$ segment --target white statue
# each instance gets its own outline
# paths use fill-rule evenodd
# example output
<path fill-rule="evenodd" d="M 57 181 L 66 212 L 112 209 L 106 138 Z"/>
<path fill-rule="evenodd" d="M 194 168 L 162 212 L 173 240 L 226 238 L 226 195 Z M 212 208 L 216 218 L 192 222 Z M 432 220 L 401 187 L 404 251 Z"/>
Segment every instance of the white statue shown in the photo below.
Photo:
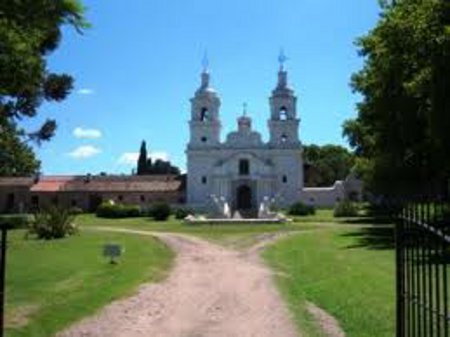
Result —
<path fill-rule="evenodd" d="M 212 193 L 211 198 L 215 207 L 215 212 L 214 216 L 216 217 L 223 218 L 231 218 L 231 210 L 229 205 L 226 200 L 223 196 L 220 198 L 213 194 Z"/>

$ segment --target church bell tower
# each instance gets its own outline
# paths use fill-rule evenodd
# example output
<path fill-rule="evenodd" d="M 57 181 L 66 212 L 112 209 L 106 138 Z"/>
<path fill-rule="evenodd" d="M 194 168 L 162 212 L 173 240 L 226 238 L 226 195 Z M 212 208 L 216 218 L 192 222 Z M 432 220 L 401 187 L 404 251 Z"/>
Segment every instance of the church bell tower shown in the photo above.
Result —
<path fill-rule="evenodd" d="M 300 121 L 297 117 L 296 104 L 297 106 L 297 98 L 294 93 L 293 89 L 289 87 L 287 77 L 287 72 L 284 68 L 284 65 L 286 58 L 282 52 L 279 57 L 280 67 L 278 74 L 278 80 L 276 88 L 272 92 L 270 99 L 271 116 L 268 122 L 270 137 L 269 144 L 273 147 L 279 147 L 283 148 L 296 147 L 300 145 L 299 137 L 298 133 Z"/>
<path fill-rule="evenodd" d="M 206 148 L 220 144 L 220 135 L 221 125 L 219 117 L 219 111 L 221 103 L 219 97 L 214 89 L 210 86 L 210 75 L 207 66 L 207 61 L 204 61 L 204 65 L 201 77 L 201 86 L 199 87 L 191 101 L 190 135 L 189 148 Z"/>

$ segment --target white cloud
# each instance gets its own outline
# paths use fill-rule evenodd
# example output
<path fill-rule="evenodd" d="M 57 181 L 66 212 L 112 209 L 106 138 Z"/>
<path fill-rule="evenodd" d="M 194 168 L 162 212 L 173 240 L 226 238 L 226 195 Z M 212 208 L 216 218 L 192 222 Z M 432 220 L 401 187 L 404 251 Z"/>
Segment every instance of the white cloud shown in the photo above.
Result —
<path fill-rule="evenodd" d="M 125 165 L 135 165 L 138 159 L 139 155 L 139 153 L 137 152 L 126 152 L 121 155 L 118 160 L 118 164 Z"/>
<path fill-rule="evenodd" d="M 156 152 L 151 152 L 149 155 L 150 158 L 152 158 L 152 160 L 160 159 L 166 161 L 170 160 L 169 159 L 169 156 L 167 152 L 159 151 L 154 151 Z"/>
<path fill-rule="evenodd" d="M 81 127 L 77 127 L 73 130 L 73 134 L 76 138 L 91 139 L 101 138 L 102 137 L 102 133 L 100 130 L 96 129 L 86 129 Z"/>
<path fill-rule="evenodd" d="M 117 162 L 118 164 L 123 165 L 136 165 L 139 156 L 139 152 L 124 152 L 119 158 Z M 154 151 L 156 152 L 151 152 L 148 156 L 153 160 L 160 159 L 165 161 L 169 160 L 169 156 L 168 153 L 161 151 Z"/>
<path fill-rule="evenodd" d="M 72 151 L 68 153 L 68 155 L 75 159 L 86 159 L 94 156 L 102 152 L 99 148 L 89 145 L 84 145 L 78 147 Z"/>
<path fill-rule="evenodd" d="M 92 89 L 86 88 L 82 88 L 78 90 L 77 93 L 81 95 L 91 95 L 95 93 L 96 92 Z"/>

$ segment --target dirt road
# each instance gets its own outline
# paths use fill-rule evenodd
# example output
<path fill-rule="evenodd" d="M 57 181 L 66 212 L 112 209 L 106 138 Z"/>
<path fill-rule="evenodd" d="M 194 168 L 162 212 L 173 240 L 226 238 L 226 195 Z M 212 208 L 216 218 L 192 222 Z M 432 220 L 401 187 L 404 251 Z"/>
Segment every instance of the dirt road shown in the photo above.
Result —
<path fill-rule="evenodd" d="M 130 297 L 113 303 L 104 308 L 95 316 L 85 319 L 58 335 L 58 337 L 175 337 L 295 337 L 299 336 L 287 310 L 276 290 L 269 270 L 251 253 L 244 253 L 220 247 L 202 240 L 186 236 L 173 234 L 155 234 L 177 252 L 176 264 L 169 277 L 161 283 L 142 286 L 136 294 Z"/>

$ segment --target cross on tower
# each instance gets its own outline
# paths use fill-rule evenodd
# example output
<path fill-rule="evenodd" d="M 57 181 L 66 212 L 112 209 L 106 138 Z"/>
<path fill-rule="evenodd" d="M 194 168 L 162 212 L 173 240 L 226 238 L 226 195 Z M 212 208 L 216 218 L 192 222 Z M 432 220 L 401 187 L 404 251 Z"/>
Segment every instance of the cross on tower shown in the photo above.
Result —
<path fill-rule="evenodd" d="M 280 53 L 278 57 L 278 60 L 280 64 L 280 71 L 283 71 L 284 69 L 284 65 L 285 63 L 288 59 L 289 58 L 285 55 L 283 47 L 280 51 Z"/>
<path fill-rule="evenodd" d="M 205 51 L 202 61 L 203 72 L 206 73 L 208 72 L 209 64 L 209 60 L 207 52 Z"/>

